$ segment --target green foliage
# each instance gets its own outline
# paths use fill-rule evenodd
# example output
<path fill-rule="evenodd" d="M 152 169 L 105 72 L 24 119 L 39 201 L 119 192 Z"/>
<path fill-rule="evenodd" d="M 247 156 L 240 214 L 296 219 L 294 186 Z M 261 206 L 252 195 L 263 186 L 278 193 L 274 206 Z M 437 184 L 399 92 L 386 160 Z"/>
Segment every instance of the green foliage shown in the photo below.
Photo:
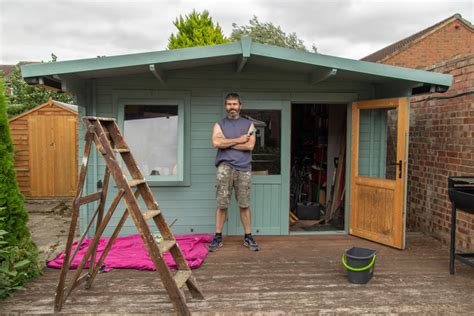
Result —
<path fill-rule="evenodd" d="M 7 113 L 9 118 L 14 117 L 20 114 L 29 110 L 30 108 L 29 106 L 21 104 L 10 104 L 7 109 Z"/>
<path fill-rule="evenodd" d="M 282 47 L 290 48 L 299 50 L 308 51 L 303 42 L 294 32 L 287 34 L 282 30 L 280 26 L 277 26 L 270 22 L 259 22 L 257 16 L 253 16 L 253 18 L 249 21 L 249 25 L 239 26 L 235 23 L 232 24 L 233 28 L 230 38 L 233 41 L 239 41 L 242 36 L 249 36 L 256 42 Z M 312 47 L 312 51 L 316 53 L 317 49 L 313 43 Z"/>
<path fill-rule="evenodd" d="M 25 209 L 22 196 L 17 183 L 14 168 L 13 147 L 8 122 L 7 111 L 7 105 L 4 93 L 4 81 L 0 77 L 0 238 L 0 298 L 6 297 L 12 290 L 17 288 L 23 284 L 30 278 L 41 274 L 41 269 L 37 261 L 38 251 L 36 246 L 32 240 L 27 225 L 28 215 Z"/>
<path fill-rule="evenodd" d="M 4 230 L 0 230 L 0 299 L 4 299 L 13 291 L 21 288 L 24 283 L 31 278 L 37 276 L 40 272 L 39 267 L 34 263 L 36 259 L 36 250 L 31 252 L 30 245 L 27 244 L 11 245 L 8 242 L 4 240 L 8 232 Z M 4 222 L 5 218 L 0 218 L 0 222 Z M 0 208 L 1 212 L 5 208 Z M 23 242 L 27 241 L 25 238 Z"/>
<path fill-rule="evenodd" d="M 172 34 L 169 39 L 168 49 L 186 48 L 187 47 L 202 46 L 222 44 L 229 42 L 229 40 L 223 35 L 222 30 L 218 23 L 214 24 L 212 18 L 206 10 L 200 13 L 193 10 L 191 14 L 185 16 L 184 18 L 180 15 L 173 23 L 179 31 L 176 35 Z"/>
<path fill-rule="evenodd" d="M 10 105 L 7 110 L 9 117 L 15 116 L 41 104 L 46 103 L 49 98 L 62 102 L 68 103 L 72 103 L 72 97 L 69 95 L 49 90 L 43 87 L 28 85 L 21 76 L 20 65 L 16 65 L 9 77 L 9 82 L 11 79 L 11 86 L 13 89 L 13 95 L 7 97 Z M 57 57 L 53 54 L 52 54 L 53 61 Z"/>

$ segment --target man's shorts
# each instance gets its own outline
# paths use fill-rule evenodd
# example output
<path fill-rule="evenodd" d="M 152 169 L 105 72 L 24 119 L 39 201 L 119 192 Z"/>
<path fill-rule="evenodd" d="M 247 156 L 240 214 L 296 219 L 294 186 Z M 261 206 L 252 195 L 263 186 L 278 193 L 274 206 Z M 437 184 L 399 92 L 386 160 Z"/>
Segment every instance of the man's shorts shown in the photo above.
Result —
<path fill-rule="evenodd" d="M 229 207 L 232 191 L 235 188 L 235 196 L 240 208 L 246 208 L 250 206 L 251 180 L 251 171 L 237 171 L 225 163 L 221 163 L 217 168 L 216 174 L 217 186 L 216 194 L 217 206 L 222 209 L 226 209 Z"/>

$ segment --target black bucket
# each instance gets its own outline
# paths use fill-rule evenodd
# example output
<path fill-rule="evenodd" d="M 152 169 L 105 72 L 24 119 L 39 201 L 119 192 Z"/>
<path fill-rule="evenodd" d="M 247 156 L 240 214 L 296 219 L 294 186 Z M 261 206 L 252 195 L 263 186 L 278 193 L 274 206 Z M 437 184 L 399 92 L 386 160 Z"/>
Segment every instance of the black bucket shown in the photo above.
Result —
<path fill-rule="evenodd" d="M 346 251 L 342 258 L 342 262 L 347 271 L 349 281 L 356 284 L 365 284 L 369 282 L 373 275 L 375 263 L 376 255 L 376 251 L 371 249 L 355 247 L 353 247 Z"/>

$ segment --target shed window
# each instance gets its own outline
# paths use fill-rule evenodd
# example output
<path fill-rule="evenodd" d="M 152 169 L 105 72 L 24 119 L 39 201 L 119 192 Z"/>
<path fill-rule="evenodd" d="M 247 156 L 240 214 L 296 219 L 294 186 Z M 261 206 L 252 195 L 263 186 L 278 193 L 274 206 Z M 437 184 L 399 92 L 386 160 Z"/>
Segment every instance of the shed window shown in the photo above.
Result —
<path fill-rule="evenodd" d="M 359 143 L 359 175 L 363 176 L 393 180 L 396 178 L 397 170 L 396 151 L 397 153 L 397 132 L 398 112 L 396 108 L 386 108 L 382 109 L 364 109 L 360 110 Z"/>
<path fill-rule="evenodd" d="M 182 181 L 183 177 L 183 107 L 180 105 L 154 105 L 126 104 L 124 107 L 124 134 L 127 142 L 142 173 L 148 181 L 154 182 L 171 181 Z"/>
<path fill-rule="evenodd" d="M 252 155 L 252 171 L 254 175 L 279 175 L 281 172 L 281 167 L 280 163 L 281 157 L 281 110 L 249 110 L 245 109 L 241 111 L 241 116 L 250 120 L 254 124 L 256 136 L 256 143 Z"/>

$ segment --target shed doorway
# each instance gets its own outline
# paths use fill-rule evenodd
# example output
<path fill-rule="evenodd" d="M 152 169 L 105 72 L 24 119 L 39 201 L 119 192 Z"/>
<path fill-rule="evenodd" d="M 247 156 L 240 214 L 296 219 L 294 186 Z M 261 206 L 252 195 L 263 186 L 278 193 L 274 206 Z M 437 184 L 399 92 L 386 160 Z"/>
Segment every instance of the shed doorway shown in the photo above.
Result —
<path fill-rule="evenodd" d="M 293 103 L 291 107 L 291 153 L 289 233 L 317 234 L 323 232 L 344 231 L 346 226 L 346 214 L 344 206 L 345 197 L 346 133 L 347 104 L 329 104 Z"/>

